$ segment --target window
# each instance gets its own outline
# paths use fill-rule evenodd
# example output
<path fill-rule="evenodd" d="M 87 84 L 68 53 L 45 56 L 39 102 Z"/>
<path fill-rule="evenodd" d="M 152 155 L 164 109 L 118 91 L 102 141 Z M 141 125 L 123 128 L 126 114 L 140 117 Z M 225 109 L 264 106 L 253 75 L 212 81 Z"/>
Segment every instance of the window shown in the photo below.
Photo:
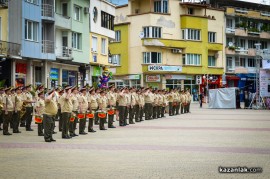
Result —
<path fill-rule="evenodd" d="M 201 31 L 197 29 L 183 29 L 182 32 L 182 39 L 189 40 L 201 40 L 201 36 L 200 33 Z"/>
<path fill-rule="evenodd" d="M 267 41 L 261 41 L 261 49 L 267 49 Z"/>
<path fill-rule="evenodd" d="M 255 59 L 251 58 L 248 58 L 248 67 L 255 67 Z"/>
<path fill-rule="evenodd" d="M 144 33 L 144 37 L 147 38 L 161 38 L 161 27 L 144 27 L 143 29 Z"/>
<path fill-rule="evenodd" d="M 27 20 L 25 20 L 25 39 L 27 40 L 38 41 L 38 22 L 31 21 Z"/>
<path fill-rule="evenodd" d="M 232 69 L 233 67 L 233 61 L 232 57 L 227 57 L 227 67 L 228 69 Z"/>
<path fill-rule="evenodd" d="M 108 29 L 113 30 L 114 30 L 114 16 L 111 15 L 103 11 L 101 11 L 101 26 Z"/>
<path fill-rule="evenodd" d="M 115 31 L 115 42 L 120 42 L 121 40 L 121 31 L 117 30 L 119 31 Z"/>
<path fill-rule="evenodd" d="M 194 9 L 192 8 L 188 8 L 188 14 L 193 15 L 194 13 Z"/>
<path fill-rule="evenodd" d="M 93 52 L 97 52 L 97 44 L 98 42 L 97 37 L 92 36 L 92 47 L 91 51 Z"/>
<path fill-rule="evenodd" d="M 154 12 L 159 13 L 168 13 L 168 0 L 155 0 L 154 3 Z"/>
<path fill-rule="evenodd" d="M 233 20 L 231 19 L 226 19 L 226 27 L 229 28 L 233 28 Z"/>
<path fill-rule="evenodd" d="M 201 65 L 201 55 L 199 54 L 186 54 L 184 58 L 183 59 L 183 64 L 188 65 Z"/>
<path fill-rule="evenodd" d="M 68 3 L 62 3 L 62 15 L 66 17 L 68 16 Z"/>
<path fill-rule="evenodd" d="M 76 49 L 80 49 L 81 51 L 82 47 L 81 42 L 82 42 L 81 38 L 81 34 L 79 33 L 77 33 L 73 32 L 72 35 L 72 47 Z"/>
<path fill-rule="evenodd" d="M 101 48 L 101 52 L 102 54 L 106 54 L 106 39 L 102 38 Z"/>
<path fill-rule="evenodd" d="M 238 67 L 245 67 L 245 58 L 239 58 L 235 59 L 235 66 Z"/>
<path fill-rule="evenodd" d="M 248 40 L 248 48 L 256 49 L 254 48 L 256 48 L 255 45 L 257 42 L 256 40 Z"/>
<path fill-rule="evenodd" d="M 208 42 L 214 43 L 215 41 L 216 43 L 216 32 L 208 32 Z"/>
<path fill-rule="evenodd" d="M 93 20 L 96 24 L 97 21 L 98 11 L 96 7 L 94 7 L 93 12 Z"/>
<path fill-rule="evenodd" d="M 242 48 L 245 49 L 246 47 L 245 39 L 241 39 L 237 42 L 237 46 Z"/>
<path fill-rule="evenodd" d="M 159 52 L 143 52 L 143 63 L 145 64 L 158 63 L 162 63 L 161 53 Z"/>
<path fill-rule="evenodd" d="M 116 65 L 119 65 L 120 67 L 120 59 L 121 55 L 119 54 L 115 54 L 117 55 L 112 55 L 110 59 L 109 57 L 109 63 Z"/>
<path fill-rule="evenodd" d="M 214 56 L 208 56 L 208 66 L 212 67 L 216 66 L 216 60 Z"/>
<path fill-rule="evenodd" d="M 26 2 L 34 4 L 38 5 L 36 4 L 38 4 L 38 0 L 26 0 Z"/>
<path fill-rule="evenodd" d="M 74 5 L 74 19 L 78 21 L 81 21 L 81 7 Z"/>

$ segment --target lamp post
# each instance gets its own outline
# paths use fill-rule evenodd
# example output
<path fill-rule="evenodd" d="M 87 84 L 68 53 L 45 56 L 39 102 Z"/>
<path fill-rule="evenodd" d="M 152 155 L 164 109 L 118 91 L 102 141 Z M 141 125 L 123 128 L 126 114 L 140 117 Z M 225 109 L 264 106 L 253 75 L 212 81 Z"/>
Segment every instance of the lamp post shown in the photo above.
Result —
<path fill-rule="evenodd" d="M 212 81 L 213 79 L 213 77 L 211 76 L 208 75 L 210 74 L 205 74 L 203 77 L 204 81 L 205 79 L 207 83 L 207 89 L 206 94 L 207 98 L 206 103 L 209 103 L 209 80 Z"/>
<path fill-rule="evenodd" d="M 256 109 L 259 109 L 261 106 L 260 91 L 260 86 L 259 88 L 260 83 L 259 79 L 260 73 L 260 66 L 261 56 L 260 58 L 261 52 L 260 48 L 261 44 L 259 43 L 255 43 L 257 44 L 254 44 L 256 48 L 256 74 L 255 78 L 256 82 L 255 80 L 256 90 L 256 98 L 255 96 L 256 102 Z"/>

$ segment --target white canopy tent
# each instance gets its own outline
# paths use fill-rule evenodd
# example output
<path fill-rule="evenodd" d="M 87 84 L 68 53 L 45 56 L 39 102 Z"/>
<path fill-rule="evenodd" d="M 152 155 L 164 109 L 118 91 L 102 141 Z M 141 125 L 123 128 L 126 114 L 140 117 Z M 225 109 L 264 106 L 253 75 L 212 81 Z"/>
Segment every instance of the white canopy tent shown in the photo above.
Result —
<path fill-rule="evenodd" d="M 229 109 L 236 108 L 236 89 L 238 88 L 221 88 L 217 89 L 210 89 L 209 92 L 209 103 L 208 107 L 214 109 Z"/>

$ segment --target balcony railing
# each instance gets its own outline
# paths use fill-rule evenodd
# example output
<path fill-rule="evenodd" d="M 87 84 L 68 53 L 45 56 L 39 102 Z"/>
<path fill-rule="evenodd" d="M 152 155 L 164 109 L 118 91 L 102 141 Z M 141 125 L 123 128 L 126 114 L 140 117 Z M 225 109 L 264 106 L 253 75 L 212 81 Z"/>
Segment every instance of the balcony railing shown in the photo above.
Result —
<path fill-rule="evenodd" d="M 55 49 L 54 46 L 54 42 L 52 41 L 46 40 L 42 40 L 42 53 L 54 53 Z"/>
<path fill-rule="evenodd" d="M 54 18 L 54 6 L 49 4 L 42 4 L 42 15 L 43 17 L 47 17 Z"/>
<path fill-rule="evenodd" d="M 13 43 L 5 41 L 0 41 L 0 55 L 7 56 L 20 56 L 21 54 L 21 45 L 16 43 Z"/>
<path fill-rule="evenodd" d="M 73 59 L 72 53 L 73 55 L 73 49 L 71 47 L 63 46 L 59 46 L 61 47 L 56 47 L 56 57 L 62 59 L 68 59 L 66 60 L 70 59 Z"/>

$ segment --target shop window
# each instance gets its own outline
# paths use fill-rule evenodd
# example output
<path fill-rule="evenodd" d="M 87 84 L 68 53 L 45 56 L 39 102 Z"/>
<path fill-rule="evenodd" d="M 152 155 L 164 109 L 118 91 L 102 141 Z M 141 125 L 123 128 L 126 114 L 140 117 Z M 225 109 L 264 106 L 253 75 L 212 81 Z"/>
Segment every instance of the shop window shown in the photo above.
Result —
<path fill-rule="evenodd" d="M 62 70 L 62 84 L 63 86 L 68 85 L 68 71 L 66 70 Z"/>
<path fill-rule="evenodd" d="M 131 84 L 131 87 L 136 87 L 137 88 L 141 86 L 140 84 L 140 80 L 130 80 Z"/>
<path fill-rule="evenodd" d="M 37 85 L 41 85 L 42 83 L 42 68 L 37 66 L 35 68 L 35 83 L 36 87 Z"/>

